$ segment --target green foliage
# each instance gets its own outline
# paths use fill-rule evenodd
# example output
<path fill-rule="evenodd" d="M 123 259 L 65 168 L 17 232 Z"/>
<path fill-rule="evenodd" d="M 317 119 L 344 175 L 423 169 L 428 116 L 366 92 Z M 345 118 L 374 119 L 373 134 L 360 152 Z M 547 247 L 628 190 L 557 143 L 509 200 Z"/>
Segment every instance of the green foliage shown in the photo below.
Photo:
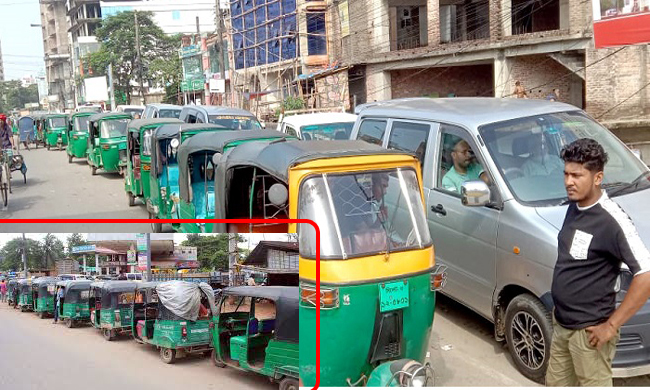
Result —
<path fill-rule="evenodd" d="M 101 45 L 100 50 L 89 58 L 92 69 L 106 69 L 109 63 L 113 63 L 113 74 L 117 92 L 123 91 L 128 102 L 131 98 L 132 88 L 131 82 L 140 82 L 139 68 L 137 61 L 137 55 L 135 31 L 135 12 L 127 11 L 106 18 L 102 22 L 102 26 L 96 30 L 96 36 Z M 137 12 L 143 70 L 142 80 L 156 80 L 155 76 L 159 75 L 159 69 L 151 70 L 152 63 L 157 59 L 169 60 L 176 56 L 176 48 L 178 41 L 165 35 L 163 31 L 153 20 L 153 14 L 149 12 Z M 116 92 L 116 100 L 120 94 Z"/>
<path fill-rule="evenodd" d="M 21 81 L 15 80 L 0 82 L 0 112 L 4 112 L 7 113 L 14 109 L 24 109 L 26 103 L 39 103 L 38 88 L 36 84 L 27 87 L 23 87 Z"/>
<path fill-rule="evenodd" d="M 178 92 L 180 88 L 180 84 L 183 78 L 181 61 L 179 57 L 176 53 L 176 47 L 181 38 L 178 36 L 166 37 L 165 50 L 168 54 L 167 56 L 158 58 L 152 60 L 148 69 L 148 75 L 154 86 L 165 88 L 166 94 L 163 102 L 173 104 L 181 104 L 181 98 Z"/>
<path fill-rule="evenodd" d="M 207 235 L 193 234 L 187 234 L 187 240 L 180 245 L 187 246 L 193 246 L 197 247 L 197 259 L 202 270 L 228 270 L 228 234 Z M 244 242 L 244 237 L 237 235 L 237 242 Z M 239 249 L 239 256 L 242 257 L 244 252 L 243 250 Z"/>
<path fill-rule="evenodd" d="M 22 257 L 23 239 L 21 238 L 14 238 L 6 243 L 0 251 L 0 255 L 3 259 L 0 265 L 0 269 L 9 271 L 10 270 L 18 271 L 23 269 Z M 44 257 L 42 247 L 38 241 L 29 238 L 25 240 L 26 257 L 28 268 L 44 268 Z"/>
<path fill-rule="evenodd" d="M 65 258 L 65 250 L 63 242 L 51 233 L 48 233 L 44 238 L 41 245 L 42 247 L 44 258 L 46 268 L 54 265 L 56 261 Z"/>

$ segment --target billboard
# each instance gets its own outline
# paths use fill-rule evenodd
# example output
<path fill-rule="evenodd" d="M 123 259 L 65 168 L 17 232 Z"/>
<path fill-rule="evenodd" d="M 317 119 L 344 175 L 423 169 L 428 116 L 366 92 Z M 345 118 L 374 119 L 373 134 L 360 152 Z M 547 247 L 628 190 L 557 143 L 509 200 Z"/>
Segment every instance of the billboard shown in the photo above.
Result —
<path fill-rule="evenodd" d="M 593 26 L 594 32 L 595 48 L 601 48 L 650 43 L 650 0 L 592 0 L 594 25 Z"/>
<path fill-rule="evenodd" d="M 87 78 L 84 80 L 85 92 L 85 101 L 90 102 L 96 102 L 107 101 L 109 100 L 108 95 L 107 79 L 105 75 L 100 77 Z"/>

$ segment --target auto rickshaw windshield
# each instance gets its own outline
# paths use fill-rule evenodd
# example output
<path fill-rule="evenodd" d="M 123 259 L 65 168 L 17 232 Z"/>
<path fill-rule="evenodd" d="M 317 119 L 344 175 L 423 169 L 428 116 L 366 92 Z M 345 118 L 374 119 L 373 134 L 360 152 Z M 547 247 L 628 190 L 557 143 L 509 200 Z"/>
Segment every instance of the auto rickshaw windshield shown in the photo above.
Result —
<path fill-rule="evenodd" d="M 89 128 L 89 122 L 90 116 L 83 116 L 81 117 L 76 117 L 74 123 L 74 131 L 87 132 L 88 132 Z"/>
<path fill-rule="evenodd" d="M 50 127 L 53 128 L 59 128 L 66 127 L 67 125 L 67 121 L 65 117 L 53 117 L 55 118 L 50 118 L 48 119 Z"/>
<path fill-rule="evenodd" d="M 261 130 L 262 126 L 257 119 L 253 117 L 230 115 L 210 115 L 208 121 L 209 123 L 223 126 L 232 130 Z"/>
<path fill-rule="evenodd" d="M 416 172 L 409 168 L 397 168 L 389 170 L 336 174 L 324 174 L 307 178 L 300 187 L 298 218 L 310 219 L 317 223 L 321 231 L 321 257 L 339 259 L 396 251 L 423 248 L 431 245 L 431 239 L 427 225 Z M 306 258 L 315 258 L 316 242 L 315 231 L 311 226 L 303 225 L 298 228 L 306 230 L 299 233 L 300 239 L 300 254 Z"/>
<path fill-rule="evenodd" d="M 116 119 L 112 120 L 103 121 L 100 126 L 101 138 L 110 138 L 121 137 L 126 136 L 127 131 L 128 119 Z"/>

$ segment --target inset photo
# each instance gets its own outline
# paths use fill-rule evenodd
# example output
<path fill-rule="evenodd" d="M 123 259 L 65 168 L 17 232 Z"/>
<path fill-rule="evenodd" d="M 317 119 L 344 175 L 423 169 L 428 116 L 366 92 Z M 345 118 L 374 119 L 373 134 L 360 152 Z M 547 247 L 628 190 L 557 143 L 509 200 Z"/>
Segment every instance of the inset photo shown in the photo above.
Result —
<path fill-rule="evenodd" d="M 299 344 L 298 243 L 296 234 L 50 233 L 0 233 L 0 344 L 3 356 L 12 358 L 0 359 L 2 382 L 17 390 L 39 388 L 77 388 L 79 383 L 91 382 L 94 389 L 135 388 L 149 389 L 208 388 L 249 389 L 297 389 L 299 385 Z M 73 376 L 69 373 L 71 365 L 75 367 Z"/>

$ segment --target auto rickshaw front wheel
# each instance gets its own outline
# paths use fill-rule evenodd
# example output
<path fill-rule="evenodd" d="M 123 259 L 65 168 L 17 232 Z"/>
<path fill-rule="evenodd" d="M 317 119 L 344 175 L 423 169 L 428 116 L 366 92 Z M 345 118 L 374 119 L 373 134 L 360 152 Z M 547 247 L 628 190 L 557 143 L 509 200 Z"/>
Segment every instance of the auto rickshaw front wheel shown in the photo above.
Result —
<path fill-rule="evenodd" d="M 216 353 L 216 349 L 213 349 L 211 353 L 211 359 L 213 363 L 216 367 L 223 368 L 227 367 L 226 366 L 226 364 L 222 362 L 222 361 L 218 359 Z"/>
<path fill-rule="evenodd" d="M 167 348 L 161 347 L 160 350 L 160 356 L 163 362 L 167 364 L 171 364 L 175 362 L 176 358 L 176 350 L 174 349 Z"/>
<path fill-rule="evenodd" d="M 72 155 L 68 155 L 68 162 L 71 164 L 73 160 L 73 156 Z"/>
<path fill-rule="evenodd" d="M 286 377 L 280 381 L 279 386 L 279 390 L 298 390 L 299 388 L 298 380 L 294 378 L 288 377 Z"/>
<path fill-rule="evenodd" d="M 115 336 L 115 334 L 113 330 L 107 329 L 103 329 L 103 337 L 108 341 L 113 341 Z"/>
<path fill-rule="evenodd" d="M 49 152 L 51 148 L 49 144 L 47 144 L 47 149 Z"/>
<path fill-rule="evenodd" d="M 126 194 L 127 194 L 128 202 L 129 207 L 131 207 L 135 206 L 135 197 L 132 193 L 127 191 Z"/>
<path fill-rule="evenodd" d="M 69 318 L 65 320 L 65 323 L 66 327 L 71 328 L 75 327 L 74 326 L 74 321 L 71 319 Z"/>

